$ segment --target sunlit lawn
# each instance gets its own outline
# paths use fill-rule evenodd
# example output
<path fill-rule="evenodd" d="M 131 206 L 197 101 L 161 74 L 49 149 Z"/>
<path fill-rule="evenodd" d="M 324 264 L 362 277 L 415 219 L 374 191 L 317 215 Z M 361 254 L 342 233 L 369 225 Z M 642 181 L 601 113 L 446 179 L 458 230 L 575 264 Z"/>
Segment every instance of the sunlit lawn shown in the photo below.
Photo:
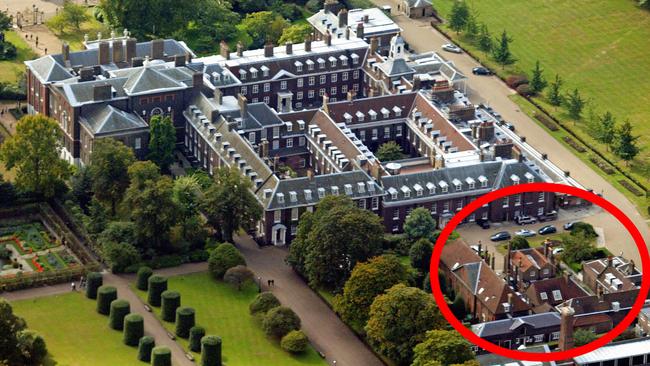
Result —
<path fill-rule="evenodd" d="M 12 60 L 8 60 L 0 61 L 0 82 L 7 82 L 14 83 L 18 78 L 18 76 L 24 72 L 25 68 L 23 61 L 31 59 L 35 57 L 35 54 L 30 47 L 20 35 L 13 31 L 7 31 L 5 34 L 5 39 L 17 47 L 17 57 Z"/>

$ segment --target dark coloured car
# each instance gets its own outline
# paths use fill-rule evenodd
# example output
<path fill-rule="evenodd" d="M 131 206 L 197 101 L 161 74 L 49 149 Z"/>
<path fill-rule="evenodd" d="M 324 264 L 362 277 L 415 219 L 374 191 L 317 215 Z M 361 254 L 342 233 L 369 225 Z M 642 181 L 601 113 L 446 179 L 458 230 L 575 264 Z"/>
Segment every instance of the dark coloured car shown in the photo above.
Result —
<path fill-rule="evenodd" d="M 488 220 L 480 219 L 478 220 L 476 220 L 476 224 L 482 228 L 484 229 L 488 229 L 490 228 L 490 224 Z"/>
<path fill-rule="evenodd" d="M 556 233 L 557 231 L 556 227 L 552 225 L 548 225 L 539 229 L 538 232 L 541 235 L 546 235 Z"/>
<path fill-rule="evenodd" d="M 514 132 L 515 130 L 515 126 L 511 123 L 505 123 L 506 128 L 510 129 L 509 130 Z"/>
<path fill-rule="evenodd" d="M 506 231 L 502 231 L 495 234 L 490 237 L 491 240 L 496 242 L 497 241 L 502 241 L 511 239 L 511 237 L 510 233 Z"/>
<path fill-rule="evenodd" d="M 492 72 L 488 69 L 484 67 L 476 67 L 472 69 L 473 74 L 476 75 L 492 75 Z"/>

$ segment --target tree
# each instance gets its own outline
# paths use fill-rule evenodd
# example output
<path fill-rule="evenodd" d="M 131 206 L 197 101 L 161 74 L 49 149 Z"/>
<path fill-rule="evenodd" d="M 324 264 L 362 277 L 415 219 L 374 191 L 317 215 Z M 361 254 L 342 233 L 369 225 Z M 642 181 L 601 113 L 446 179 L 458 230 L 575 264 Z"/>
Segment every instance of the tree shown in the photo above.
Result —
<path fill-rule="evenodd" d="M 598 338 L 594 331 L 582 328 L 580 328 L 575 331 L 573 335 L 575 347 L 579 347 L 585 345 L 594 341 Z"/>
<path fill-rule="evenodd" d="M 91 156 L 90 172 L 93 182 L 93 190 L 97 199 L 110 205 L 111 211 L 111 215 L 115 216 L 117 206 L 129 184 L 128 168 L 135 160 L 132 150 L 119 141 L 109 138 L 103 138 L 94 142 L 93 150 Z"/>
<path fill-rule="evenodd" d="M 542 92 L 544 88 L 546 88 L 547 84 L 548 84 L 543 75 L 543 70 L 541 69 L 539 59 L 536 63 L 535 67 L 532 71 L 532 76 L 529 84 L 532 92 L 536 94 Z"/>
<path fill-rule="evenodd" d="M 518 250 L 523 249 L 530 248 L 529 242 L 528 241 L 525 237 L 516 235 L 510 241 L 511 249 L 514 250 Z"/>
<path fill-rule="evenodd" d="M 409 240 L 414 241 L 423 238 L 432 239 L 437 226 L 436 222 L 433 218 L 429 210 L 423 207 L 420 207 L 413 210 L 406 218 L 403 227 L 404 231 L 409 239 Z"/>
<path fill-rule="evenodd" d="M 224 275 L 224 282 L 228 283 L 237 288 L 240 292 L 242 287 L 245 283 L 250 282 L 254 280 L 254 273 L 247 267 L 243 265 L 238 265 L 228 269 Z"/>
<path fill-rule="evenodd" d="M 513 64 L 516 60 L 513 56 L 509 48 L 510 43 L 514 40 L 508 36 L 507 32 L 504 30 L 501 35 L 500 39 L 497 40 L 497 47 L 493 49 L 493 57 L 497 63 L 504 67 L 507 65 Z"/>
<path fill-rule="evenodd" d="M 449 305 L 450 309 L 456 318 L 462 320 L 467 316 L 467 309 L 465 305 L 465 301 L 461 295 L 460 294 L 456 294 L 453 301 Z"/>
<path fill-rule="evenodd" d="M 556 73 L 555 79 L 550 85 L 550 89 L 549 89 L 547 97 L 550 104 L 554 106 L 559 106 L 563 103 L 564 99 L 562 95 L 561 88 L 563 84 L 563 81 L 560 76 Z"/>
<path fill-rule="evenodd" d="M 181 234 L 182 238 L 187 239 L 191 237 L 194 238 L 196 233 L 202 230 L 202 223 L 199 216 L 199 209 L 201 201 L 204 196 L 196 176 L 183 176 L 176 179 L 174 182 L 172 198 L 178 211 L 178 219 L 181 230 Z"/>
<path fill-rule="evenodd" d="M 486 24 L 481 24 L 479 31 L 478 38 L 478 47 L 484 52 L 489 52 L 492 50 L 493 44 L 493 40 L 488 28 Z"/>
<path fill-rule="evenodd" d="M 614 142 L 613 150 L 615 154 L 626 162 L 626 165 L 636 157 L 640 151 L 638 143 L 639 136 L 633 136 L 633 127 L 627 119 L 616 131 L 616 138 Z"/>
<path fill-rule="evenodd" d="M 313 286 L 320 286 L 332 289 L 340 289 L 345 283 L 356 263 L 367 260 L 379 252 L 383 234 L 383 226 L 378 216 L 367 210 L 359 208 L 347 197 L 341 196 L 326 196 L 319 204 L 314 214 L 309 216 L 304 225 L 300 220 L 298 231 L 300 235 L 297 236 L 299 243 L 298 247 L 294 249 L 292 244 L 290 249 L 291 257 L 288 263 L 296 263 L 299 268 L 304 270 L 304 274 Z M 295 262 L 298 257 L 303 262 Z"/>
<path fill-rule="evenodd" d="M 148 147 L 149 151 L 148 158 L 156 164 L 160 168 L 163 173 L 169 172 L 169 166 L 174 162 L 174 150 L 176 142 L 176 131 L 171 119 L 169 116 L 164 117 L 157 115 L 151 118 L 150 123 L 150 138 Z"/>
<path fill-rule="evenodd" d="M 598 118 L 598 124 L 595 129 L 595 138 L 600 142 L 606 144 L 607 150 L 614 143 L 616 135 L 616 118 L 608 111 Z"/>
<path fill-rule="evenodd" d="M 12 27 L 12 18 L 8 13 L 4 11 L 0 11 L 0 33 L 2 33 L 11 29 Z"/>
<path fill-rule="evenodd" d="M 299 354 L 304 352 L 308 348 L 309 342 L 308 338 L 302 331 L 298 330 L 292 330 L 284 336 L 281 340 L 281 348 L 286 351 L 293 354 Z"/>
<path fill-rule="evenodd" d="M 93 198 L 88 208 L 88 216 L 84 220 L 84 225 L 90 234 L 95 235 L 101 233 L 105 229 L 108 222 L 108 212 L 104 207 L 97 199 Z"/>
<path fill-rule="evenodd" d="M 278 43 L 282 45 L 288 43 L 299 43 L 304 41 L 306 37 L 310 36 L 313 30 L 310 24 L 294 24 L 284 29 Z"/>
<path fill-rule="evenodd" d="M 593 239 L 586 237 L 584 233 L 579 233 L 575 235 L 563 235 L 561 240 L 563 243 L 564 250 L 562 253 L 562 258 L 567 264 L 574 263 L 579 263 L 585 260 L 592 258 L 595 249 L 593 245 Z"/>
<path fill-rule="evenodd" d="M 251 191 L 252 186 L 250 180 L 244 178 L 236 168 L 224 168 L 217 169 L 214 176 L 215 184 L 206 191 L 203 203 L 203 211 L 209 223 L 214 229 L 218 231 L 222 239 L 226 241 L 232 241 L 233 233 L 240 228 L 249 229 L 257 221 L 261 218 L 262 213 L 262 209 L 256 197 Z"/>
<path fill-rule="evenodd" d="M 254 13 L 248 14 L 237 27 L 239 29 L 250 37 L 250 43 L 248 46 L 252 48 L 261 48 L 267 42 L 276 44 L 283 32 L 283 30 L 289 27 L 289 23 L 279 15 L 271 11 L 260 11 Z"/>
<path fill-rule="evenodd" d="M 101 242 L 101 250 L 102 256 L 108 263 L 110 268 L 113 273 L 123 273 L 127 267 L 139 263 L 141 259 L 138 250 L 132 245 L 128 243 L 108 241 L 110 242 Z"/>
<path fill-rule="evenodd" d="M 218 44 L 222 39 L 227 42 L 235 40 L 238 34 L 236 26 L 240 21 L 239 13 L 233 12 L 231 3 L 227 1 L 213 0 L 205 0 L 206 6 L 203 6 L 200 11 L 194 11 L 189 21 L 185 27 L 177 30 L 174 34 L 172 38 L 181 39 L 185 40 L 190 48 L 199 53 L 204 53 L 213 52 L 218 48 Z M 195 2 L 185 3 L 185 7 L 191 8 Z"/>
<path fill-rule="evenodd" d="M 21 318 L 13 314 L 13 310 L 8 301 L 3 298 L 0 298 L 0 362 L 5 360 L 15 362 L 17 357 L 16 353 L 18 344 L 18 335 L 26 326 L 25 321 Z"/>
<path fill-rule="evenodd" d="M 41 365 L 48 353 L 45 341 L 39 334 L 31 330 L 26 329 L 21 331 L 17 334 L 18 347 L 17 352 L 19 352 L 22 364 L 27 365 Z"/>
<path fill-rule="evenodd" d="M 266 334 L 277 338 L 281 338 L 293 330 L 299 330 L 301 323 L 300 318 L 289 307 L 279 306 L 268 311 L 263 320 L 262 327 Z"/>
<path fill-rule="evenodd" d="M 441 315 L 431 295 L 426 293 L 419 289 L 406 286 L 402 284 L 398 284 L 387 290 L 385 294 L 377 296 L 370 308 L 369 319 L 365 328 L 369 343 L 381 354 L 392 360 L 399 365 L 409 365 L 413 358 L 413 348 L 418 344 L 424 341 L 426 332 L 433 329 L 440 329 L 445 328 L 447 323 Z"/>
<path fill-rule="evenodd" d="M 101 0 L 99 5 L 103 12 L 106 22 L 116 29 L 127 28 L 135 38 L 147 38 L 166 37 L 171 35 L 177 30 L 182 29 L 188 25 L 188 20 L 199 14 L 219 2 L 218 1 L 202 0 L 195 0 L 189 3 L 172 0 Z"/>
<path fill-rule="evenodd" d="M 426 366 L 430 362 L 435 361 L 439 362 L 443 365 L 461 364 L 467 361 L 474 360 L 475 356 L 471 348 L 471 344 L 457 332 L 452 330 L 433 330 L 427 332 L 423 342 L 415 346 L 414 351 L 415 357 L 411 366 Z"/>
<path fill-rule="evenodd" d="M 580 120 L 582 112 L 584 108 L 586 102 L 581 96 L 577 88 L 573 92 L 568 95 L 566 100 L 568 112 L 570 117 L 575 120 Z"/>
<path fill-rule="evenodd" d="M 97 238 L 97 242 L 102 243 L 114 242 L 121 243 L 125 243 L 135 245 L 137 241 L 136 238 L 136 228 L 134 223 L 129 221 L 112 221 L 106 225 L 106 227 Z"/>
<path fill-rule="evenodd" d="M 650 9 L 650 0 L 639 0 L 639 6 L 646 9 Z"/>
<path fill-rule="evenodd" d="M 73 26 L 75 30 L 80 30 L 82 24 L 90 19 L 90 15 L 86 12 L 86 8 L 73 2 L 69 0 L 65 0 L 61 12 L 65 21 Z"/>
<path fill-rule="evenodd" d="M 470 16 L 469 8 L 465 2 L 460 0 L 456 0 L 453 4 L 450 14 L 449 27 L 457 33 L 464 29 Z"/>
<path fill-rule="evenodd" d="M 390 141 L 380 145 L 376 154 L 377 159 L 383 162 L 397 160 L 402 159 L 404 156 L 402 149 L 400 145 L 393 141 Z"/>
<path fill-rule="evenodd" d="M 594 239 L 599 236 L 598 235 L 595 230 L 593 226 L 591 224 L 583 222 L 575 222 L 572 227 L 571 230 L 571 235 L 584 235 L 586 238 L 590 239 Z"/>
<path fill-rule="evenodd" d="M 368 319 L 368 314 L 370 306 L 376 297 L 398 283 L 407 283 L 410 276 L 406 269 L 395 255 L 383 255 L 372 258 L 367 262 L 361 262 L 356 265 L 345 285 L 341 294 L 336 296 L 334 302 L 333 306 L 336 311 L 346 323 L 354 324 L 360 327 L 364 327 Z"/>
<path fill-rule="evenodd" d="M 246 261 L 239 251 L 230 243 L 223 243 L 213 250 L 210 254 L 208 262 L 209 270 L 213 277 L 219 280 L 223 279 L 227 270 L 238 265 L 246 265 Z"/>
<path fill-rule="evenodd" d="M 79 168 L 76 172 L 71 178 L 70 184 L 71 186 L 71 193 L 74 200 L 84 211 L 87 211 L 90 203 L 93 197 L 92 184 L 93 186 L 92 178 L 89 169 L 85 166 Z"/>
<path fill-rule="evenodd" d="M 429 269 L 430 261 L 432 253 L 433 248 L 433 244 L 427 238 L 422 238 L 415 242 L 411 247 L 409 251 L 409 255 L 411 266 L 417 270 L 421 273 L 426 273 Z"/>
<path fill-rule="evenodd" d="M 474 40 L 477 38 L 480 32 L 480 28 L 477 20 L 477 16 L 475 12 L 472 8 L 469 8 L 467 20 L 464 28 L 465 30 L 465 34 L 469 39 Z"/>
<path fill-rule="evenodd" d="M 60 158 L 62 133 L 56 121 L 48 117 L 39 114 L 22 117 L 16 125 L 16 134 L 6 139 L 0 147 L 0 161 L 4 162 L 6 169 L 16 169 L 15 184 L 20 189 L 47 198 L 52 197 L 55 193 L 55 189 L 71 172 L 70 165 Z"/>
<path fill-rule="evenodd" d="M 260 313 L 264 314 L 273 308 L 280 306 L 279 300 L 270 292 L 263 292 L 258 294 L 253 301 L 249 306 L 250 314 L 256 314 Z"/>

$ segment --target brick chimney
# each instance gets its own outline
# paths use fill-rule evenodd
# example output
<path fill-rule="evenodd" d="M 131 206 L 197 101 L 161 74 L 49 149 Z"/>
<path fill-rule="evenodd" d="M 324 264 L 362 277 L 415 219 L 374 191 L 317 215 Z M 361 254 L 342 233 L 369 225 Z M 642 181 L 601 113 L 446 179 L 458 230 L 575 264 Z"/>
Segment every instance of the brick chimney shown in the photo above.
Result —
<path fill-rule="evenodd" d="M 291 55 L 293 52 L 292 53 L 292 48 L 293 44 L 291 42 L 287 42 L 285 46 L 286 48 L 286 53 L 287 55 Z"/>
<path fill-rule="evenodd" d="M 514 299 L 514 294 L 510 292 L 510 293 L 507 294 L 507 302 L 509 306 L 509 311 L 508 311 L 511 315 L 514 311 L 514 304 L 513 297 Z"/>
<path fill-rule="evenodd" d="M 64 62 L 68 62 L 70 58 L 70 48 L 68 43 L 66 42 L 65 41 L 62 45 L 62 54 Z"/>
<path fill-rule="evenodd" d="M 325 34 L 324 36 L 324 40 L 327 46 L 331 46 L 332 42 L 332 36 L 328 29 Z"/>
<path fill-rule="evenodd" d="M 240 111 L 241 117 L 244 118 L 247 116 L 247 98 L 241 94 L 238 94 L 237 98 Z"/>
<path fill-rule="evenodd" d="M 364 26 L 361 22 L 357 24 L 356 32 L 356 36 L 361 39 L 365 38 L 364 37 Z"/>
<path fill-rule="evenodd" d="M 214 100 L 217 105 L 222 105 L 223 99 L 223 94 L 221 90 L 217 88 L 215 88 L 214 93 Z"/>
<path fill-rule="evenodd" d="M 269 145 L 269 143 L 267 139 L 263 138 L 260 142 L 259 153 L 260 157 L 263 158 L 263 159 L 268 157 Z"/>
<path fill-rule="evenodd" d="M 377 51 L 378 51 L 379 45 L 379 39 L 376 37 L 372 37 L 370 41 L 370 56 L 368 57 L 374 56 Z"/>
<path fill-rule="evenodd" d="M 305 52 L 311 52 L 311 36 L 307 36 L 306 38 L 305 36 L 304 47 Z"/>
<path fill-rule="evenodd" d="M 221 56 L 227 60 L 230 58 L 229 46 L 228 45 L 224 40 L 222 40 L 219 45 L 220 53 Z"/>
<path fill-rule="evenodd" d="M 200 89 L 203 84 L 203 76 L 204 76 L 203 72 L 197 72 L 192 75 L 192 84 L 194 88 Z"/>
<path fill-rule="evenodd" d="M 414 76 L 413 78 L 413 82 L 412 89 L 415 91 L 420 90 L 421 86 L 421 80 L 419 76 Z"/>
<path fill-rule="evenodd" d="M 607 258 L 607 267 L 613 267 L 613 256 L 611 255 L 610 254 Z"/>
<path fill-rule="evenodd" d="M 110 62 L 109 51 L 109 43 L 105 41 L 101 41 L 99 44 L 98 49 L 98 64 L 100 65 L 104 65 L 109 63 Z"/>
<path fill-rule="evenodd" d="M 569 306 L 562 306 L 560 309 L 561 322 L 560 327 L 560 336 L 559 340 L 558 345 L 559 350 L 564 351 L 574 348 L 573 330 L 575 310 Z"/>
<path fill-rule="evenodd" d="M 338 12 L 338 27 L 341 28 L 347 27 L 348 23 L 348 13 L 346 9 L 344 8 Z"/>
<path fill-rule="evenodd" d="M 151 59 L 163 59 L 164 57 L 164 40 L 160 39 L 156 39 L 151 41 Z"/>
<path fill-rule="evenodd" d="M 338 1 L 336 0 L 325 0 L 324 4 L 324 8 L 323 8 L 325 13 L 329 12 L 330 13 L 334 14 L 335 11 L 338 5 Z"/>
<path fill-rule="evenodd" d="M 236 48 L 236 55 L 239 57 L 243 57 L 244 46 L 243 45 L 241 42 L 242 41 L 238 41 Z"/>
<path fill-rule="evenodd" d="M 124 60 L 128 63 L 132 63 L 132 59 L 136 57 L 136 48 L 137 40 L 134 38 L 130 38 L 126 40 L 126 60 Z"/>
<path fill-rule="evenodd" d="M 122 41 L 119 40 L 117 41 L 112 42 L 112 58 L 114 63 L 122 63 L 125 61 L 124 48 Z"/>
<path fill-rule="evenodd" d="M 269 42 L 264 45 L 264 56 L 267 57 L 273 57 L 274 53 L 274 47 L 272 43 Z"/>
<path fill-rule="evenodd" d="M 548 239 L 544 240 L 543 245 L 544 251 L 543 251 L 545 259 L 549 257 L 549 247 L 550 243 Z"/>
<path fill-rule="evenodd" d="M 348 40 L 350 39 L 350 32 L 351 34 L 350 28 L 348 25 L 345 29 L 345 39 Z"/>
<path fill-rule="evenodd" d="M 102 101 L 111 99 L 112 93 L 112 86 L 109 84 L 103 84 L 99 85 L 94 85 L 93 90 L 93 100 L 96 101 Z"/>
<path fill-rule="evenodd" d="M 186 55 L 182 55 L 182 54 L 180 55 L 175 55 L 174 57 L 174 61 L 175 67 L 185 66 L 186 62 Z"/>
<path fill-rule="evenodd" d="M 363 19 L 363 23 L 369 23 L 369 15 L 367 14 L 365 15 L 364 15 Z"/>

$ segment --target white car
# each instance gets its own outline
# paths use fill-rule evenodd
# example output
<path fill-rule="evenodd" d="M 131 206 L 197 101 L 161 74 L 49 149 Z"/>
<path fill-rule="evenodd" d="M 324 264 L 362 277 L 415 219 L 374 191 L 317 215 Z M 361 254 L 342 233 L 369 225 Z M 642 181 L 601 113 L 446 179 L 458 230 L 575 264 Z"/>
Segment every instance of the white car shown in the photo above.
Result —
<path fill-rule="evenodd" d="M 553 255 L 557 255 L 563 252 L 564 250 L 564 248 L 560 247 L 553 249 L 552 252 Z"/>
<path fill-rule="evenodd" d="M 447 44 L 443 44 L 441 47 L 443 50 L 454 53 L 462 53 L 462 49 L 457 46 L 453 44 L 449 43 Z"/>
<path fill-rule="evenodd" d="M 536 234 L 535 232 L 530 230 L 524 229 L 514 232 L 516 236 L 529 237 L 535 236 Z"/>

